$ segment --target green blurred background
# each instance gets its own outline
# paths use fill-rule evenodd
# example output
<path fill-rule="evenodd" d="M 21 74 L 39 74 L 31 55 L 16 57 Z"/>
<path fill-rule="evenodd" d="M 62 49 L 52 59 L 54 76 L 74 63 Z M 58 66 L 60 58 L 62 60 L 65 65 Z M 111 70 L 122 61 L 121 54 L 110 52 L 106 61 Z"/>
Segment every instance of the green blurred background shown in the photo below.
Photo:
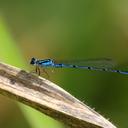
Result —
<path fill-rule="evenodd" d="M 128 63 L 128 1 L 124 0 L 109 0 L 105 1 L 101 0 L 60 0 L 20 1 L 8 1 L 0 1 L 0 61 L 8 63 L 23 69 L 31 71 L 35 67 L 30 66 L 29 63 L 31 57 L 44 58 L 51 58 L 59 60 L 72 60 L 77 59 L 100 58 L 106 57 L 107 58 L 111 58 L 117 61 L 120 67 L 127 67 Z M 108 118 L 118 127 L 123 128 L 128 128 L 127 118 L 128 120 L 128 76 L 114 73 L 109 73 L 92 71 L 69 69 L 54 69 L 54 72 L 47 70 L 50 76 L 50 80 L 62 87 L 73 95 L 93 108 L 98 112 Z M 5 128 L 67 128 L 67 127 L 45 115 L 24 105 L 2 96 L 0 96 L 0 128 Z"/>

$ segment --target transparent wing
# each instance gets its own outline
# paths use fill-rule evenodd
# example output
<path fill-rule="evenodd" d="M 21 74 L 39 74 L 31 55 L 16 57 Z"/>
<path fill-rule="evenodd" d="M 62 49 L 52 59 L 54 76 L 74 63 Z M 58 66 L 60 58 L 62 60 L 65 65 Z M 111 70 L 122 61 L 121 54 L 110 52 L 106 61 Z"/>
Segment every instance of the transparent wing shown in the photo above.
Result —
<path fill-rule="evenodd" d="M 128 71 L 128 63 L 124 64 L 119 64 L 114 68 L 116 69 L 124 71 Z"/>
<path fill-rule="evenodd" d="M 59 61 L 55 61 L 55 63 L 71 64 L 75 65 L 86 66 L 91 66 L 101 68 L 113 68 L 117 65 L 116 64 L 112 59 L 106 58 L 98 58 L 94 59 L 87 59 L 73 60 Z"/>

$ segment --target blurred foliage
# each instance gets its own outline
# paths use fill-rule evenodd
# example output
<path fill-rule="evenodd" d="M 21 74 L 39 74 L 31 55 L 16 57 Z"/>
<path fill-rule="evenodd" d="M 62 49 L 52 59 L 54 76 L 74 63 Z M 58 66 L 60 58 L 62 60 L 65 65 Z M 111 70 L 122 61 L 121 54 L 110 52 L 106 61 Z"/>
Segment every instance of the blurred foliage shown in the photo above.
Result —
<path fill-rule="evenodd" d="M 32 2 L 24 1 L 16 1 L 0 2 L 0 56 L 2 61 L 6 62 L 19 67 L 26 69 L 29 67 L 29 62 L 31 57 L 44 58 L 51 58 L 59 60 L 67 60 L 95 58 L 111 58 L 117 61 L 120 67 L 128 64 L 127 58 L 128 52 L 127 48 L 128 46 L 128 10 L 127 6 L 128 2 L 124 0 L 117 0 L 119 1 L 111 0 L 106 1 L 98 0 L 100 1 L 90 0 L 79 0 L 81 1 L 73 0 L 51 0 L 47 1 L 43 0 L 41 1 L 30 1 Z M 128 76 L 114 73 L 97 72 L 93 71 L 87 71 L 71 69 L 54 69 L 53 74 L 49 68 L 48 72 L 50 75 L 50 80 L 56 83 L 61 86 L 67 90 L 72 94 L 83 101 L 84 101 L 91 106 L 96 108 L 100 113 L 104 115 L 111 120 L 119 127 L 127 128 L 128 103 L 127 99 L 128 95 L 127 91 L 128 89 L 127 82 Z M 23 113 L 27 115 L 25 121 L 24 117 L 19 124 L 20 126 L 27 127 L 27 123 L 20 123 L 23 122 L 29 122 L 29 127 L 36 126 L 34 127 L 44 126 L 48 128 L 54 127 L 54 123 L 48 126 L 49 123 L 40 118 L 38 121 L 32 121 L 35 115 L 30 113 L 23 108 Z M 8 126 L 5 127 L 2 122 L 9 122 L 9 124 L 16 123 L 11 117 L 10 123 L 7 117 L 5 117 L 0 124 L 1 127 L 8 128 Z M 6 108 L 11 108 L 12 102 L 7 106 L 5 101 Z M 10 112 L 5 112 L 4 110 L 4 115 L 8 115 L 13 114 Z M 20 115 L 16 114 L 14 118 L 18 118 L 22 118 Z M 44 123 L 40 124 L 41 120 Z M 3 107 L 0 108 L 2 111 Z M 40 116 L 43 118 L 45 116 Z"/>

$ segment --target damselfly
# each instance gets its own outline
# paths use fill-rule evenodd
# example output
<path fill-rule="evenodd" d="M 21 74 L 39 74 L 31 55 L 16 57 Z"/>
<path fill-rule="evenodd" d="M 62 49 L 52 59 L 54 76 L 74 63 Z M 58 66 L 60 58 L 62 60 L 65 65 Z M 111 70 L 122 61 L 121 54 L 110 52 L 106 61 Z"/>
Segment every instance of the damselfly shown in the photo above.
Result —
<path fill-rule="evenodd" d="M 109 72 L 113 72 L 117 73 L 124 74 L 128 75 L 128 71 L 124 71 L 110 68 L 106 68 L 104 65 L 104 67 L 100 67 L 96 66 L 98 67 L 92 66 L 80 65 L 72 64 L 60 63 L 56 63 L 56 61 L 52 59 L 41 59 L 43 60 L 32 58 L 30 62 L 30 64 L 36 66 L 36 74 L 37 72 L 40 76 L 40 67 L 44 68 L 48 67 L 59 68 L 76 68 L 90 70 L 102 71 Z M 44 69 L 44 71 L 47 75 L 47 71 L 46 73 Z"/>

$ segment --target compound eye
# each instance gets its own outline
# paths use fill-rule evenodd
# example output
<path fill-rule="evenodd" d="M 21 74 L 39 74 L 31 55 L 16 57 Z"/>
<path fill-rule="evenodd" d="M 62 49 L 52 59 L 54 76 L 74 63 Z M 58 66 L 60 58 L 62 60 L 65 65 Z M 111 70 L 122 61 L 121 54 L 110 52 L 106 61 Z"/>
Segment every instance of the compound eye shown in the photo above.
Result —
<path fill-rule="evenodd" d="M 32 58 L 30 62 L 30 64 L 34 65 L 36 60 L 35 58 Z"/>

